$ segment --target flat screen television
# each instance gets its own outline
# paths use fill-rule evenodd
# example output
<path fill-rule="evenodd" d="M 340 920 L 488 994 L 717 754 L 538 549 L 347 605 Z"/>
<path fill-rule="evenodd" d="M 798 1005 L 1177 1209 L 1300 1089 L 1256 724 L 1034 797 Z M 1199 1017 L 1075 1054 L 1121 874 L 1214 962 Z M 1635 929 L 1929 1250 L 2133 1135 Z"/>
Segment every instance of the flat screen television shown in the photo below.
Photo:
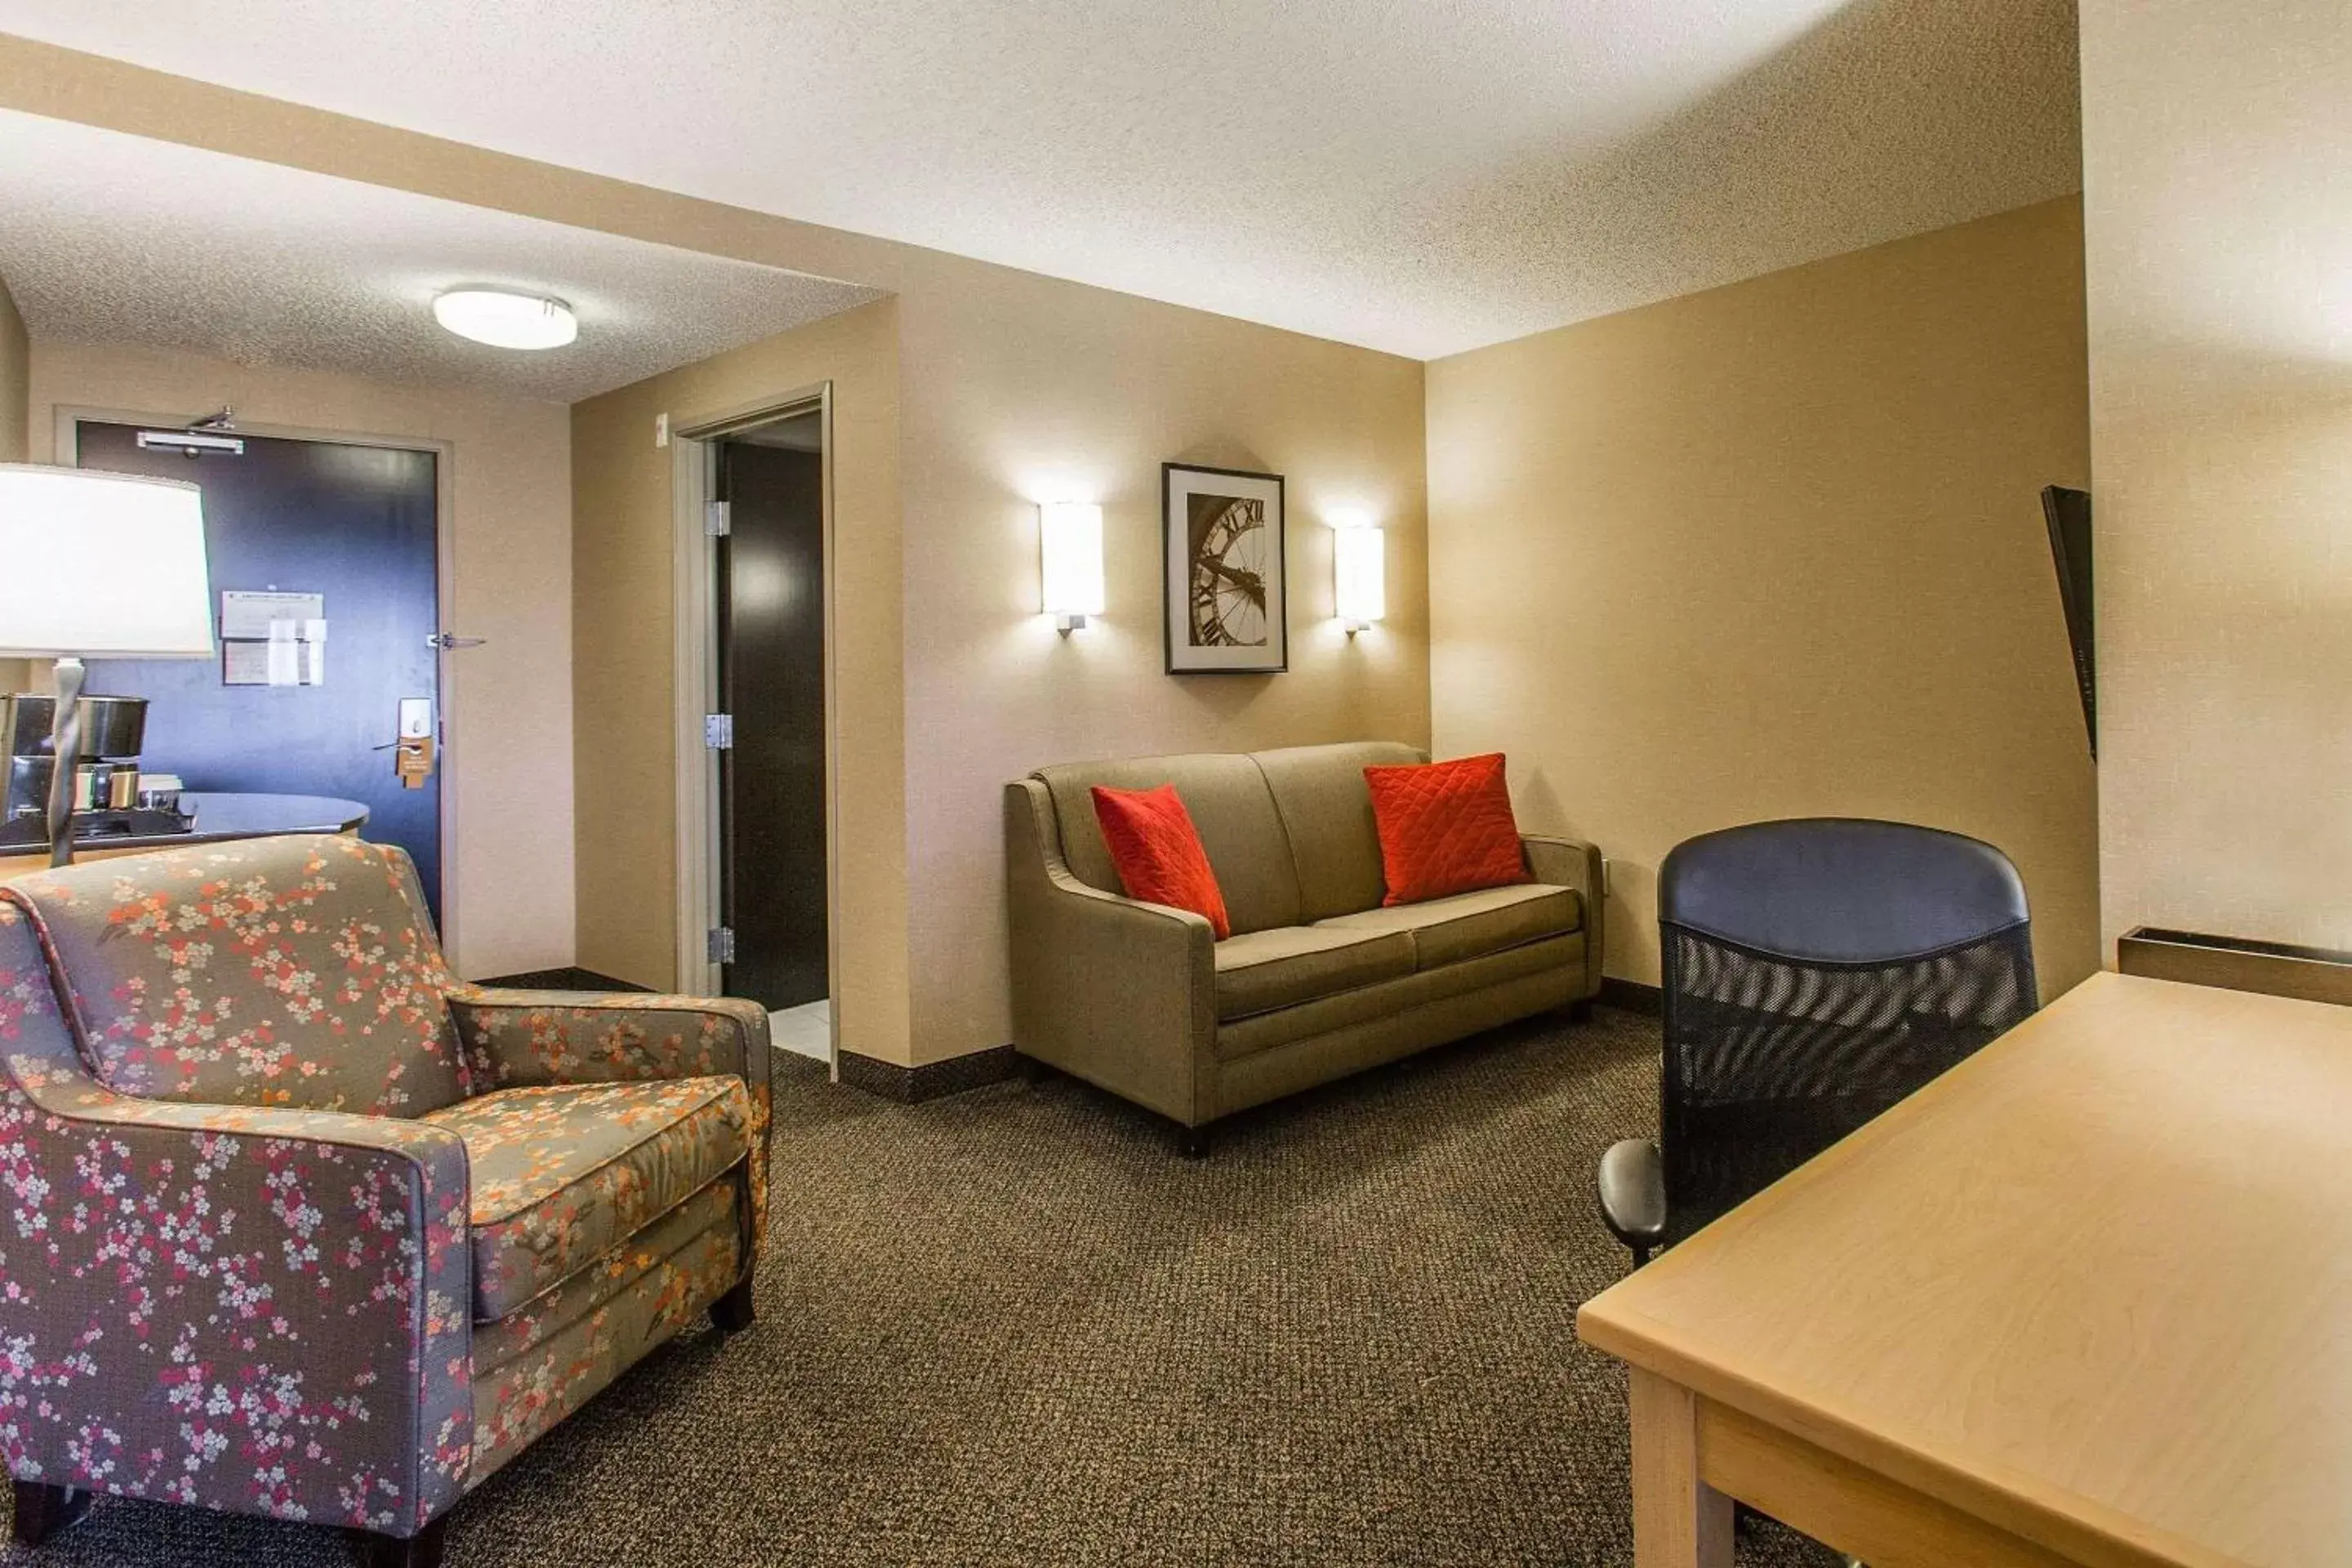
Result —
<path fill-rule="evenodd" d="M 2093 757 L 2096 754 L 2095 687 L 2091 498 L 2085 491 L 2053 485 L 2043 488 L 2042 500 L 2053 556 L 2056 570 L 2076 681 Z"/>

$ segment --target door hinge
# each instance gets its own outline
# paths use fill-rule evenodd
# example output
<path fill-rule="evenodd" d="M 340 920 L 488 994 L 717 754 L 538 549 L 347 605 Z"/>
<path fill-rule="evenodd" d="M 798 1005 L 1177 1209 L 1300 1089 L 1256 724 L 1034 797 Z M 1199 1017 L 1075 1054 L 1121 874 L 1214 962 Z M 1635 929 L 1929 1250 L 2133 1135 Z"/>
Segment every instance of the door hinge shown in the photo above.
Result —
<path fill-rule="evenodd" d="M 427 647 L 442 650 L 450 650 L 479 647 L 486 643 L 487 638 L 460 636 L 447 633 L 429 634 L 425 639 Z"/>
<path fill-rule="evenodd" d="M 731 503 L 724 500 L 712 500 L 706 503 L 706 534 L 710 537 L 728 537 L 731 532 Z"/>
<path fill-rule="evenodd" d="M 707 961 L 713 963 L 731 963 L 736 962 L 736 940 L 734 931 L 729 927 L 722 926 L 709 929 L 707 933 Z"/>
<path fill-rule="evenodd" d="M 734 743 L 734 728 L 731 714 L 714 713 L 705 715 L 705 743 L 709 750 L 730 750 Z"/>

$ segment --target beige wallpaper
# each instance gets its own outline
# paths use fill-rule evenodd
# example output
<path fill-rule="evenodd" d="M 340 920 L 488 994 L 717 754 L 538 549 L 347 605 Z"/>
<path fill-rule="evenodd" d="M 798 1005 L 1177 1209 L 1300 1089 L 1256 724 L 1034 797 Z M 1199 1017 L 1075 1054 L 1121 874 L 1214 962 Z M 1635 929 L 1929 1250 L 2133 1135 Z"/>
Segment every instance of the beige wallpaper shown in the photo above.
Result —
<path fill-rule="evenodd" d="M 2263 0 L 2220 7 L 2168 0 L 2082 0 L 2085 190 L 2102 733 L 2101 858 L 2105 939 L 2144 923 L 2336 947 L 2352 946 L 2352 722 L 2347 722 L 2347 675 L 2352 665 L 2352 231 L 2345 84 L 2352 79 L 2352 29 L 2342 4 Z"/>
<path fill-rule="evenodd" d="M 0 281 L 0 462 L 26 461 L 27 444 L 29 346 L 25 326 L 4 281 Z M 23 661 L 0 659 L 0 694 L 24 689 L 28 675 Z"/>
<path fill-rule="evenodd" d="M 51 461 L 58 406 L 184 417 L 229 403 L 248 426 L 445 440 L 452 443 L 452 602 L 444 625 L 488 643 L 444 660 L 444 689 L 452 783 L 447 908 L 452 963 L 475 978 L 572 963 L 573 939 L 569 419 L 564 406 L 475 393 L 391 385 L 333 374 L 242 365 L 171 351 L 40 342 L 32 347 L 32 437 L 35 461 Z"/>
<path fill-rule="evenodd" d="M 675 975 L 675 759 L 670 739 L 676 635 L 672 607 L 673 452 L 653 445 L 657 415 L 681 430 L 830 382 L 833 395 L 836 690 L 844 793 L 836 804 L 841 909 L 835 911 L 843 968 L 835 1010 L 845 1048 L 895 1063 L 908 1060 L 905 791 L 901 685 L 898 306 L 886 300 L 574 405 L 574 686 L 583 720 L 578 740 L 579 955 L 585 968 L 666 989 Z"/>
<path fill-rule="evenodd" d="M 1095 757 L 1194 749 L 1234 750 L 1371 736 L 1425 745 L 1429 728 L 1421 364 L 1109 292 L 924 254 L 909 265 L 904 294 L 908 861 L 915 1060 L 929 1061 L 1009 1040 L 1000 792 L 1003 783 L 1041 764 Z M 1163 459 L 1283 473 L 1286 485 L 1290 671 L 1276 677 L 1169 677 L 1162 671 L 1160 478 Z M 1039 612 L 1036 499 L 1055 494 L 1104 505 L 1107 613 L 1066 640 Z M 1350 642 L 1333 617 L 1329 510 L 1361 508 L 1388 527 L 1389 619 Z"/>
<path fill-rule="evenodd" d="M 908 268 L 906 295 L 580 405 L 574 427 L 579 702 L 622 716 L 635 735 L 667 718 L 670 692 L 669 461 L 648 439 L 656 412 L 679 426 L 829 378 L 835 383 L 838 696 L 843 707 L 840 1028 L 845 1049 L 912 1065 L 1003 1044 L 1009 1037 L 999 790 L 1003 782 L 1045 763 L 1124 752 L 1262 746 L 1378 733 L 1424 744 L 1428 734 L 1418 364 L 978 264 L 922 257 Z M 1158 566 L 1160 462 L 1176 458 L 1285 472 L 1288 482 L 1292 671 L 1280 677 L 1172 679 L 1162 673 Z M 668 767 L 600 766 L 583 732 L 581 766 L 582 963 L 651 984 L 671 963 L 667 891 L 672 812 Z M 1066 640 L 1039 613 L 1035 497 L 1093 497 L 1105 505 L 1108 613 Z M 1370 510 L 1391 528 L 1390 620 L 1351 643 L 1330 618 L 1329 507 Z"/>
<path fill-rule="evenodd" d="M 1908 819 L 1983 837 L 2011 853 L 2029 883 L 2045 997 L 2097 965 L 2094 780 L 2037 495 L 2042 485 L 2087 479 L 2080 216 L 2069 198 L 1432 363 L 1428 375 L 1433 701 L 1440 753 L 1506 750 L 1524 821 L 1593 838 L 1612 859 L 1609 973 L 1649 984 L 1657 981 L 1654 878 L 1663 856 L 1685 837 L 1748 820 L 1819 813 Z"/>

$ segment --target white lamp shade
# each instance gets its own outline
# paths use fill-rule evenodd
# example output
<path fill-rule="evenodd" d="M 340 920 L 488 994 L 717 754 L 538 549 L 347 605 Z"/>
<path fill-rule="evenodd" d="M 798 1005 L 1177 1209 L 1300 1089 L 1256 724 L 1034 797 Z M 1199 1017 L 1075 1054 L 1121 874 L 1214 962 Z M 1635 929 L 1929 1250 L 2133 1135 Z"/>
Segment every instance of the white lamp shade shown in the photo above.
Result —
<path fill-rule="evenodd" d="M 1369 525 L 1341 526 L 1334 529 L 1335 608 L 1338 617 L 1353 625 L 1366 625 L 1383 618 L 1385 612 L 1384 531 Z"/>
<path fill-rule="evenodd" d="M 0 658 L 97 657 L 142 658 L 208 657 L 213 651 L 211 599 L 200 491 L 190 483 L 65 468 L 0 464 Z"/>
<path fill-rule="evenodd" d="M 1049 616 L 1092 616 L 1104 613 L 1104 587 L 1101 507 L 1090 503 L 1055 502 L 1040 505 L 1043 592 L 1043 611 Z"/>

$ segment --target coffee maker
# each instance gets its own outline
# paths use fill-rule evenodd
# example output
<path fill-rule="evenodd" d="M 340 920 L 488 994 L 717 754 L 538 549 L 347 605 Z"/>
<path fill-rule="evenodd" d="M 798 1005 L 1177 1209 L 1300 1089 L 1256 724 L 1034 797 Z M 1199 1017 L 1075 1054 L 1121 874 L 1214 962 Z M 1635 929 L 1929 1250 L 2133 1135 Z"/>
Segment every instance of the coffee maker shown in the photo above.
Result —
<path fill-rule="evenodd" d="M 141 761 L 147 701 L 141 698 L 89 696 L 80 698 L 81 752 L 74 761 L 74 841 L 182 832 L 190 826 L 176 799 L 158 798 L 142 787 Z M 0 847 L 15 850 L 45 848 L 48 842 L 47 810 L 54 768 L 52 731 L 56 703 L 52 696 L 20 693 L 7 697 L 0 710 L 0 752 L 5 763 L 5 795 L 0 795 Z"/>

